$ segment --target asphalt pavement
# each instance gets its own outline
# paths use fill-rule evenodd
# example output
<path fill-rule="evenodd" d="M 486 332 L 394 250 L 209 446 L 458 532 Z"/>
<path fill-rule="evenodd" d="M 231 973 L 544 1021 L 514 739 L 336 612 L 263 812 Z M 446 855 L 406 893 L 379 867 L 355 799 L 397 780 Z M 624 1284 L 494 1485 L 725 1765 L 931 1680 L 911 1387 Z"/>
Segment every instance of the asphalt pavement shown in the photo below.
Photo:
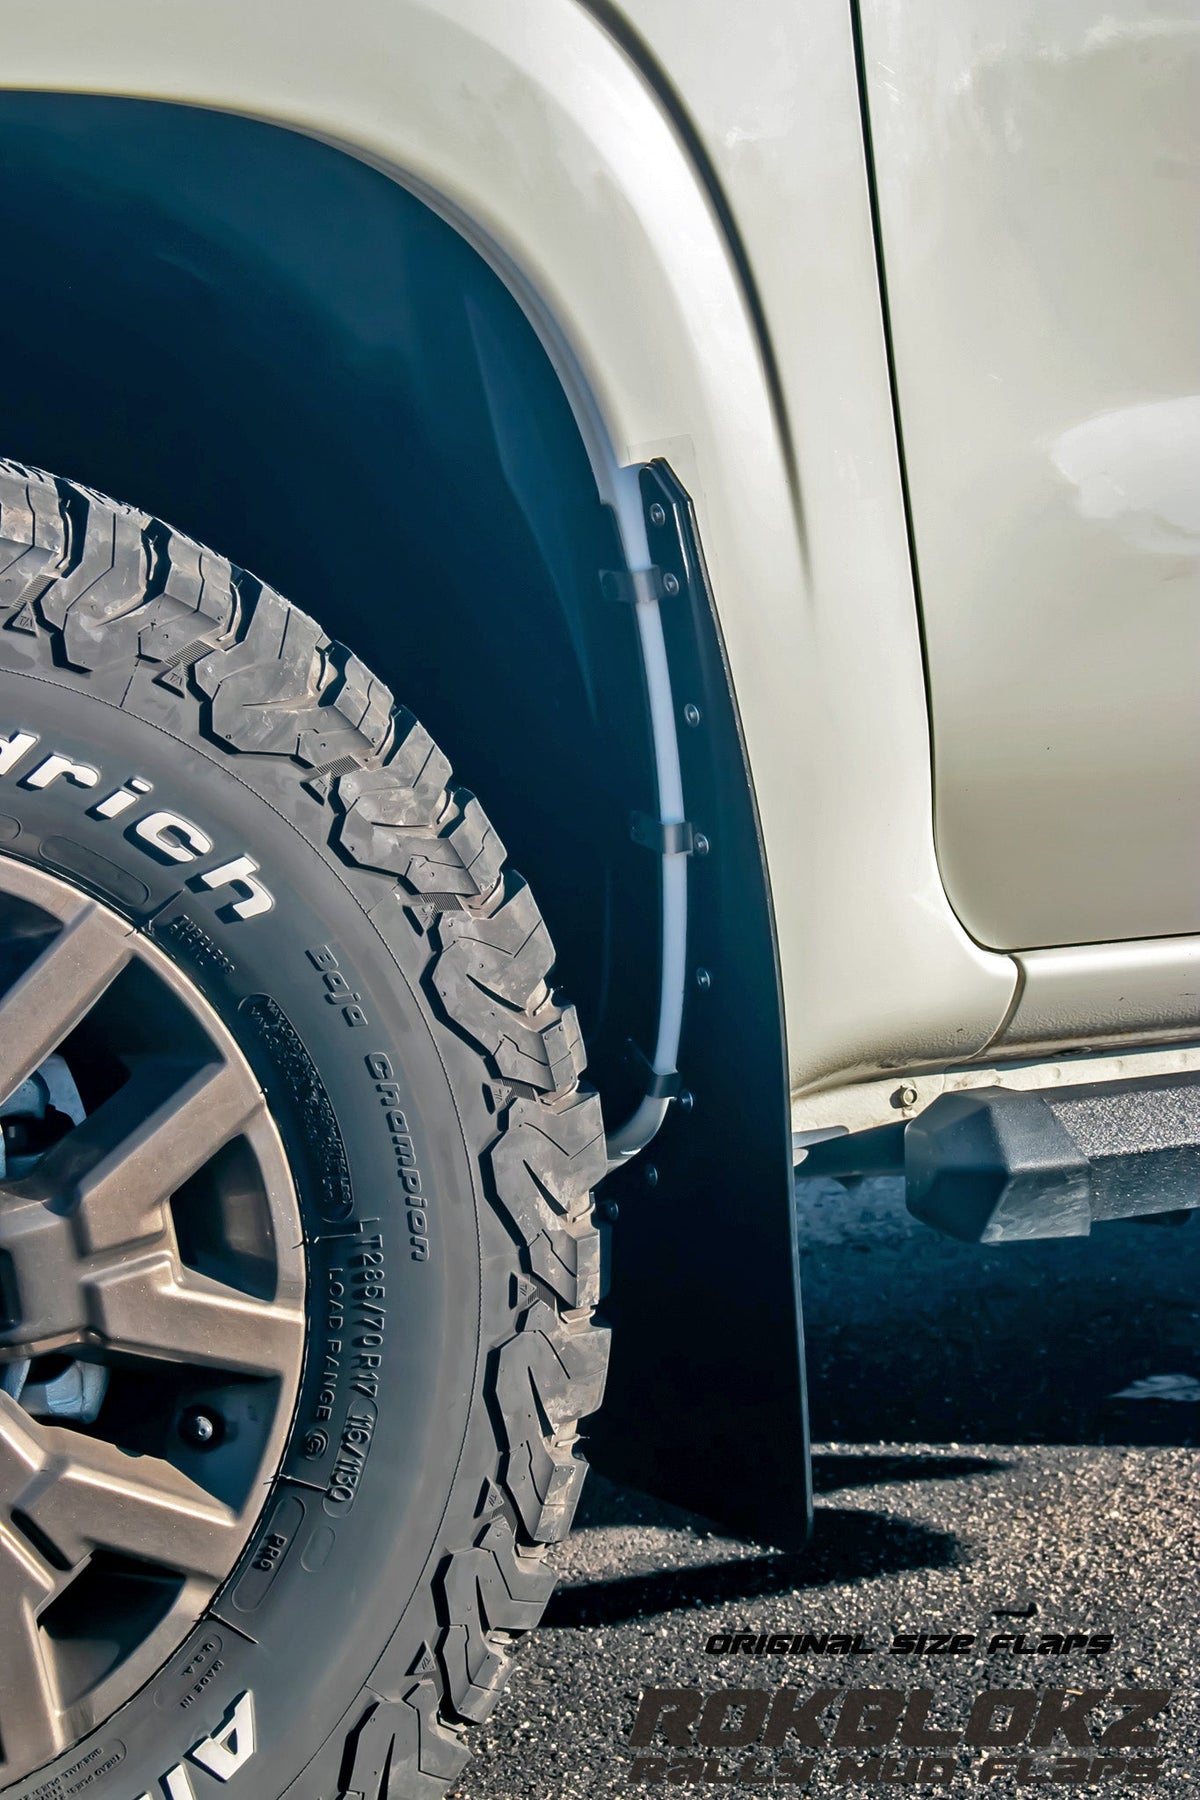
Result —
<path fill-rule="evenodd" d="M 592 1800 L 592 1796 L 894 1793 L 1030 1795 L 1067 1791 L 1200 1798 L 1200 1712 L 1194 1698 L 1200 1659 L 1200 1226 L 1109 1225 L 1080 1240 L 986 1250 L 953 1244 L 908 1219 L 899 1182 L 871 1180 L 849 1192 L 828 1181 L 798 1185 L 813 1433 L 817 1528 L 804 1555 L 724 1537 L 704 1521 L 592 1476 L 570 1540 L 556 1553 L 562 1581 L 542 1629 L 524 1642 L 513 1681 L 475 1742 L 475 1760 L 454 1791 L 457 1800 Z M 952 1736 L 984 1689 L 1059 1690 L 1069 1726 L 1045 1747 L 905 1750 L 889 1771 L 917 1779 L 904 1787 L 881 1780 L 888 1751 L 826 1747 L 671 1749 L 660 1730 L 640 1752 L 628 1740 L 646 1689 L 788 1688 L 809 1695 L 818 1688 L 933 1689 L 931 1720 Z M 1071 1747 L 1126 1716 L 1111 1698 L 1117 1688 L 1170 1690 L 1170 1704 L 1144 1728 L 1161 1732 L 1154 1750 Z M 863 1654 L 708 1655 L 709 1638 L 734 1635 L 859 1634 Z M 894 1634 L 923 1632 L 974 1639 L 968 1651 L 904 1656 L 889 1653 Z M 1051 1634 L 1112 1635 L 1108 1653 L 1030 1654 Z M 1108 1696 L 1072 1725 L 1068 1710 L 1084 1689 Z M 656 1758 L 661 1780 L 633 1779 L 637 1756 Z M 722 1715 L 733 1737 L 754 1725 L 747 1711 Z M 1026 1637 L 1024 1652 L 988 1647 L 1003 1632 Z M 1149 1756 L 1163 1759 L 1154 1785 L 1133 1777 Z M 869 1737 L 893 1701 L 858 1727 Z M 828 1740 L 837 1702 L 818 1726 Z M 736 1776 L 775 1773 L 770 1786 Z M 778 1779 L 789 1752 L 794 1780 Z"/>

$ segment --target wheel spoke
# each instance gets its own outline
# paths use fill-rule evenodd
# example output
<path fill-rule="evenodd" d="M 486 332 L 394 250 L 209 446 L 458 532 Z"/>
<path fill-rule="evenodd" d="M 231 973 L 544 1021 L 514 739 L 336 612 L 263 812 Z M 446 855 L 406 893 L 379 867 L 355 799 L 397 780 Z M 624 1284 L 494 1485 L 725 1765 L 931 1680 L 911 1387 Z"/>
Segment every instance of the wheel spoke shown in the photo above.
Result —
<path fill-rule="evenodd" d="M 94 1004 L 130 958 L 130 929 L 95 905 L 83 904 L 26 972 L 0 1000 L 0 1101 L 8 1097 L 51 1055 Z"/>
<path fill-rule="evenodd" d="M 177 1190 L 257 1115 L 264 1102 L 249 1075 L 223 1062 L 186 1072 L 160 1060 L 136 1071 L 130 1081 L 45 1157 L 30 1182 L 74 1216 L 79 1250 L 85 1255 L 121 1249 L 159 1234 L 164 1227 L 166 1202 Z"/>
<path fill-rule="evenodd" d="M 67 1586 L 94 1550 L 107 1549 L 180 1573 L 192 1587 L 197 1577 L 208 1586 L 227 1569 L 239 1537 L 240 1516 L 160 1458 L 127 1456 L 113 1445 L 67 1430 L 34 1424 L 8 1395 L 0 1393 L 0 1767 L 35 1767 L 72 1741 L 79 1727 L 62 1704 L 46 1637 L 39 1628 L 39 1614 Z"/>
<path fill-rule="evenodd" d="M 228 1566 L 238 1531 L 239 1515 L 166 1461 L 154 1456 L 130 1456 L 110 1443 L 59 1427 L 43 1426 L 29 1419 L 9 1397 L 0 1393 L 0 1490 L 6 1515 L 28 1519 L 70 1569 L 77 1567 L 94 1549 L 106 1549 L 184 1573 L 217 1579 Z"/>
<path fill-rule="evenodd" d="M 50 1348 L 71 1332 L 81 1328 L 83 1311 L 79 1266 L 70 1219 L 52 1209 L 36 1196 L 13 1197 L 0 1191 L 0 1247 L 15 1277 L 18 1306 L 17 1316 L 0 1329 L 0 1344 L 24 1346 L 31 1355 L 33 1347 Z"/>
<path fill-rule="evenodd" d="M 54 1596 L 61 1580 L 4 1517 L 0 1517 L 0 1718 L 0 1772 L 7 1766 L 29 1767 L 45 1761 L 68 1741 L 55 1683 L 45 1655 L 45 1644 L 38 1626 L 38 1612 Z"/>
<path fill-rule="evenodd" d="M 221 1062 L 186 1071 L 160 1061 L 139 1070 L 110 1100 L 44 1157 L 35 1173 L 8 1190 L 0 1212 L 0 1242 L 15 1272 L 22 1317 L 0 1335 L 0 1342 L 48 1346 L 87 1336 L 134 1352 L 238 1369 L 278 1371 L 289 1350 L 296 1355 L 295 1315 L 281 1315 L 181 1267 L 168 1217 L 168 1199 L 262 1110 L 262 1097 L 249 1074 Z M 155 1253 L 129 1260 L 140 1245 Z"/>
<path fill-rule="evenodd" d="M 105 1269 L 88 1284 L 89 1319 L 94 1335 L 113 1351 L 238 1373 L 279 1374 L 298 1358 L 303 1340 L 304 1319 L 301 1307 L 254 1299 L 208 1277 L 181 1266 L 172 1254 L 164 1252 Z"/>

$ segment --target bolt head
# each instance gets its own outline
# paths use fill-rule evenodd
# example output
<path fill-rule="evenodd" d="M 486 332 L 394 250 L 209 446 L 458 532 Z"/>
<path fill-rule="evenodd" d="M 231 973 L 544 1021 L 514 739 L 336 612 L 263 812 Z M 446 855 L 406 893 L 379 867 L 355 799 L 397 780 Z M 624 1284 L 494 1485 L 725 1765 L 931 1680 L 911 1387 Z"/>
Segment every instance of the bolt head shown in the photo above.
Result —
<path fill-rule="evenodd" d="M 701 713 L 699 707 L 688 701 L 683 708 L 683 717 L 686 724 L 690 727 L 698 727 L 701 721 Z"/>
<path fill-rule="evenodd" d="M 659 1172 L 656 1166 L 652 1164 L 648 1164 L 644 1170 L 646 1186 L 650 1188 L 656 1188 L 659 1182 Z"/>
<path fill-rule="evenodd" d="M 666 510 L 660 502 L 653 502 L 649 509 L 649 519 L 651 524 L 660 528 L 666 523 Z"/>
<path fill-rule="evenodd" d="M 195 1448 L 205 1449 L 213 1447 L 219 1439 L 218 1422 L 212 1414 L 202 1407 L 192 1407 L 185 1412 L 179 1422 L 179 1432 L 184 1441 Z"/>
<path fill-rule="evenodd" d="M 892 1097 L 892 1104 L 898 1108 L 907 1108 L 916 1104 L 919 1096 L 916 1088 L 910 1084 L 904 1084 L 895 1091 Z"/>
<path fill-rule="evenodd" d="M 685 1112 L 689 1112 L 694 1108 L 695 1100 L 693 1093 L 689 1090 L 683 1088 L 676 1097 L 679 1109 Z"/>
<path fill-rule="evenodd" d="M 702 833 L 696 833 L 693 842 L 694 853 L 698 856 L 704 856 L 708 854 L 711 846 L 709 841 L 706 835 Z"/>
<path fill-rule="evenodd" d="M 704 967 L 698 967 L 695 972 L 695 978 L 697 986 L 702 990 L 705 991 L 710 990 L 712 979 L 710 971 Z"/>
<path fill-rule="evenodd" d="M 662 584 L 664 592 L 669 595 L 674 596 L 680 591 L 680 584 L 678 579 L 672 572 L 668 571 L 663 575 Z"/>

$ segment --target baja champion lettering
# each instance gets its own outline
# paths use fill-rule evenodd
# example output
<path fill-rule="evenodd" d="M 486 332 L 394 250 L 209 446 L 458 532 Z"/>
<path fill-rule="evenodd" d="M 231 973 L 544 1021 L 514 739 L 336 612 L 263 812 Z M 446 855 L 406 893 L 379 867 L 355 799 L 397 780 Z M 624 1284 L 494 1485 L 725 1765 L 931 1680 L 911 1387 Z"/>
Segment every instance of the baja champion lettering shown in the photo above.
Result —
<path fill-rule="evenodd" d="M 395 1172 L 406 1197 L 410 1252 L 413 1260 L 424 1262 L 431 1257 L 427 1213 L 432 1199 L 425 1191 L 407 1118 L 401 1106 L 401 1092 L 389 1059 L 382 1053 L 369 1053 L 365 1059 L 368 1072 L 375 1082 L 377 1094 L 382 1105 L 395 1159 Z"/>

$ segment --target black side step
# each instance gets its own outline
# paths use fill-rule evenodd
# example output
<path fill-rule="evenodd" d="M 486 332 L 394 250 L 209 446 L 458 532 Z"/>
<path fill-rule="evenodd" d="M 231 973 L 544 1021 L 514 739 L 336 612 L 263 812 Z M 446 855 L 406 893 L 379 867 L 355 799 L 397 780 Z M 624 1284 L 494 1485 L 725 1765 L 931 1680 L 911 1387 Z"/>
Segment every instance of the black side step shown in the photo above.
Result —
<path fill-rule="evenodd" d="M 1148 1079 L 1030 1091 L 993 1087 L 941 1094 L 903 1131 L 907 1207 L 918 1219 L 955 1238 L 969 1242 L 998 1243 L 1088 1235 L 1094 1222 L 1147 1217 L 1200 1207 L 1200 1075 L 1200 1071 Z"/>

